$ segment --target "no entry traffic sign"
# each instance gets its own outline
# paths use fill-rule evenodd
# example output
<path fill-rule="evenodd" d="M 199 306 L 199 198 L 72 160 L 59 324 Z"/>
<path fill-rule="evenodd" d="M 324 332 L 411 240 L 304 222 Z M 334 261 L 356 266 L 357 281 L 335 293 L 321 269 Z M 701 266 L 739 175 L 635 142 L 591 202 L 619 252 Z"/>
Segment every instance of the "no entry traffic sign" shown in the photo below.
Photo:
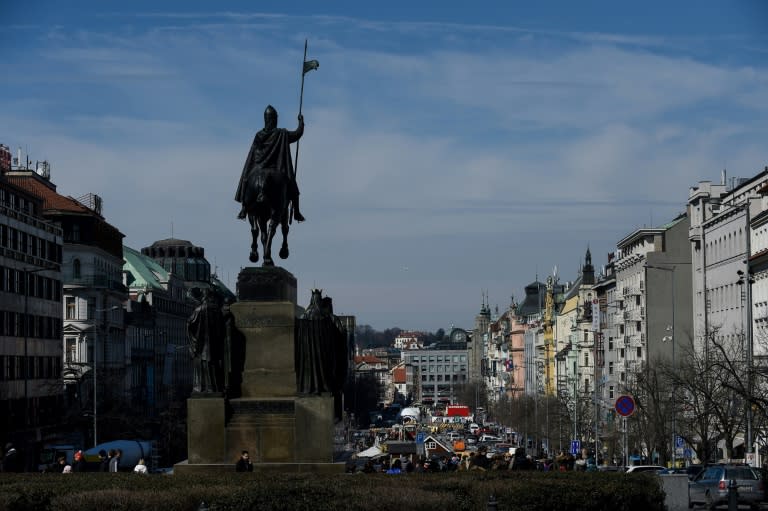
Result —
<path fill-rule="evenodd" d="M 627 395 L 622 395 L 616 400 L 615 407 L 616 412 L 623 417 L 627 417 L 633 414 L 635 408 L 635 404 L 634 400 L 631 396 Z"/>

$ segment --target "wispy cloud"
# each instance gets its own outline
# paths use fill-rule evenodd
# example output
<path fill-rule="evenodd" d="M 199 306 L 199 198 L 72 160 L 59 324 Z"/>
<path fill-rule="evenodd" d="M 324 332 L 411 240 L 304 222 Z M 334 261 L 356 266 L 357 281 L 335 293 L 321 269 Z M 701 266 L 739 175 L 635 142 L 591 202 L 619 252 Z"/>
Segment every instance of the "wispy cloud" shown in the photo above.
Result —
<path fill-rule="evenodd" d="M 306 77 L 304 112 L 308 127 L 301 144 L 299 180 L 307 223 L 291 227 L 292 254 L 286 266 L 303 281 L 299 285 L 326 287 L 339 310 L 380 326 L 433 328 L 472 321 L 466 314 L 477 309 L 480 288 L 505 298 L 556 264 L 575 273 L 588 243 L 596 254 L 611 251 L 616 241 L 638 226 L 664 222 L 683 210 L 689 187 L 704 179 L 716 179 L 723 167 L 736 174 L 750 175 L 763 167 L 768 71 L 758 63 L 732 64 L 687 53 L 677 37 L 559 31 L 477 24 L 390 22 L 333 16 L 290 16 L 267 13 L 169 13 L 111 14 L 108 27 L 57 28 L 41 35 L 30 53 L 15 55 L 9 65 L 23 71 L 0 86 L 0 108 L 6 117 L 0 141 L 28 146 L 36 159 L 49 158 L 60 191 L 76 196 L 90 191 L 103 196 L 108 219 L 126 234 L 126 243 L 137 249 L 170 235 L 171 221 L 176 235 L 206 247 L 206 253 L 231 279 L 248 260 L 249 233 L 246 224 L 235 220 L 234 192 L 246 152 L 268 102 L 279 108 L 281 126 L 295 128 L 303 40 L 309 37 L 311 57 L 321 60 L 320 70 Z M 417 305 L 441 303 L 427 320 Z M 479 34 L 495 44 L 475 45 L 466 42 Z"/>

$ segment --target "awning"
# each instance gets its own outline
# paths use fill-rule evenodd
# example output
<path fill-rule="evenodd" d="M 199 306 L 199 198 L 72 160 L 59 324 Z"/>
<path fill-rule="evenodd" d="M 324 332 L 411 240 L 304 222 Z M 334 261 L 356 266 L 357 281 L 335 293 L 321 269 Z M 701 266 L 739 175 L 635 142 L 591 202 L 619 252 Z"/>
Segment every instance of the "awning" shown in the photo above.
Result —
<path fill-rule="evenodd" d="M 358 453 L 357 456 L 360 457 L 374 458 L 383 454 L 383 452 L 380 448 L 376 446 L 371 447 Z"/>

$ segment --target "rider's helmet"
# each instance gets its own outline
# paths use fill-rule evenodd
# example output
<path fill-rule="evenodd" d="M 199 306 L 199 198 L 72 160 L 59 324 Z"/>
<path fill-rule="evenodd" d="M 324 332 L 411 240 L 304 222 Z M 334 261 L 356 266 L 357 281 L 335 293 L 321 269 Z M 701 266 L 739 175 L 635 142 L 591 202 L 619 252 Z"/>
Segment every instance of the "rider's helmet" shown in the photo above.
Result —
<path fill-rule="evenodd" d="M 265 128 L 269 129 L 273 129 L 277 127 L 277 123 L 278 117 L 277 111 L 270 105 L 268 105 L 265 110 L 264 113 Z"/>

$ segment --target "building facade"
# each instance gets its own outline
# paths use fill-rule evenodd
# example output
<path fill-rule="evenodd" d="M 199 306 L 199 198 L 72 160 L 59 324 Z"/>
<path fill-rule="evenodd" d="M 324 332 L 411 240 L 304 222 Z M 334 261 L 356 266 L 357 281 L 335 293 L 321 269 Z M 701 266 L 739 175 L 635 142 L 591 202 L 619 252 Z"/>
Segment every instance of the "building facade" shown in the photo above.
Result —
<path fill-rule="evenodd" d="M 9 440 L 27 454 L 31 454 L 34 443 L 45 436 L 64 411 L 64 389 L 61 384 L 62 362 L 62 276 L 61 272 L 63 236 L 62 228 L 43 218 L 43 199 L 16 185 L 6 176 L 11 169 L 9 155 L 6 147 L 0 162 L 0 415 L 4 416 L 0 424 L 0 437 L 4 446 Z"/>
<path fill-rule="evenodd" d="M 63 325 L 58 339 L 63 351 L 63 379 L 69 401 L 69 410 L 88 409 L 96 419 L 105 408 L 118 407 L 127 394 L 128 383 L 126 370 L 128 351 L 125 341 L 123 306 L 128 296 L 122 281 L 122 233 L 106 221 L 102 215 L 102 201 L 97 195 L 87 194 L 77 199 L 59 194 L 50 178 L 50 169 L 46 164 L 42 171 L 19 167 L 7 173 L 9 181 L 42 199 L 42 214 L 45 219 L 61 228 L 63 235 L 61 266 L 63 289 L 62 295 Z M 91 431 L 95 445 L 98 432 L 97 420 L 93 419 Z"/>

